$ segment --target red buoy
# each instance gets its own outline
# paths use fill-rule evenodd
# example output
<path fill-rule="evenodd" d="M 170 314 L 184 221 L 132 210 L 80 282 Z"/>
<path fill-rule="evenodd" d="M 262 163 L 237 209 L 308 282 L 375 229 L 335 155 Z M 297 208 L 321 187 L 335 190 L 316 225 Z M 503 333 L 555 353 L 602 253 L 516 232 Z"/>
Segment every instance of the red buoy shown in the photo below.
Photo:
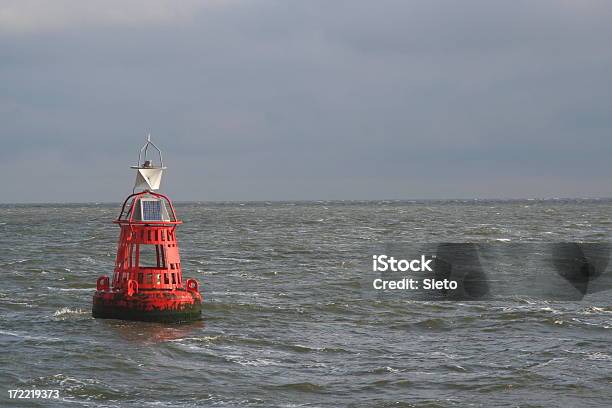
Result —
<path fill-rule="evenodd" d="M 181 222 L 177 217 L 171 201 L 167 196 L 151 191 L 158 189 L 164 167 L 161 152 L 151 141 L 149 137 L 139 156 L 138 166 L 133 166 L 137 171 L 137 178 L 134 190 L 144 187 L 144 190 L 129 195 L 124 202 L 119 217 L 113 222 L 120 226 L 120 234 L 112 283 L 108 276 L 100 276 L 97 281 L 97 289 L 93 297 L 92 315 L 96 318 L 109 318 L 127 320 L 172 322 L 197 320 L 201 318 L 201 298 L 198 282 L 194 279 L 183 280 L 178 245 L 176 238 L 176 228 Z M 153 146 L 159 153 L 160 166 L 154 166 L 146 159 L 149 146 Z M 141 166 L 141 157 L 144 150 L 144 160 Z"/>

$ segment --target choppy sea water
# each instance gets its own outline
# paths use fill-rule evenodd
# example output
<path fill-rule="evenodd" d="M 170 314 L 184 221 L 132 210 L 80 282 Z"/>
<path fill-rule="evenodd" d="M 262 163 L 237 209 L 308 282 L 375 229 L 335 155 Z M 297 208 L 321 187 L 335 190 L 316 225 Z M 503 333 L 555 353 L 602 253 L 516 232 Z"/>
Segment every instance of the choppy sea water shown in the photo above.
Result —
<path fill-rule="evenodd" d="M 393 241 L 436 242 L 519 242 L 608 241 L 612 224 L 612 200 L 522 201 L 308 202 L 266 203 L 179 203 L 176 210 L 185 223 L 178 230 L 184 276 L 199 279 L 205 301 L 203 322 L 183 326 L 93 319 L 90 315 L 91 299 L 97 276 L 112 273 L 118 229 L 112 222 L 118 212 L 118 205 L 0 205 L 0 406 L 213 407 L 444 407 L 539 406 L 609 407 L 612 400 L 612 304 L 609 291 L 590 295 L 580 302 L 559 302 L 518 299 L 482 302 L 417 302 L 408 300 L 364 298 L 358 264 L 371 255 L 371 246 Z M 59 389 L 61 400 L 8 400 L 8 389 Z"/>

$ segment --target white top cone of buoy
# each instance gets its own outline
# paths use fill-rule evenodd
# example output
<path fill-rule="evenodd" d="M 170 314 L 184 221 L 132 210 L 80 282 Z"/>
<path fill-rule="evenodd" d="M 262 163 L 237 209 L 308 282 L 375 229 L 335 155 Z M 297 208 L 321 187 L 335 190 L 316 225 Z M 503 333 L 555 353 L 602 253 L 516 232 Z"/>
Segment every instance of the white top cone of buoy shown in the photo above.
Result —
<path fill-rule="evenodd" d="M 133 190 L 150 191 L 158 190 L 160 187 L 163 171 L 166 167 L 163 166 L 163 160 L 161 151 L 151 140 L 150 133 L 147 137 L 147 141 L 140 151 L 138 161 L 138 165 L 130 167 L 137 170 L 137 175 Z M 148 148 L 151 146 L 158 151 L 159 157 L 159 165 L 154 165 L 152 161 L 147 159 Z"/>

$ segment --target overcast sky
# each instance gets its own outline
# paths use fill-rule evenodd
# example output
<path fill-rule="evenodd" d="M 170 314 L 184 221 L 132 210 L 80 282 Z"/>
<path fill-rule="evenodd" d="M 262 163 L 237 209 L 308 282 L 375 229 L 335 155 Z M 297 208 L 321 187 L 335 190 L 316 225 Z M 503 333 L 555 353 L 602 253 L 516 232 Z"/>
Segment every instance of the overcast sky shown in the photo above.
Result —
<path fill-rule="evenodd" d="M 167 169 L 162 188 L 176 200 L 410 199 L 419 198 L 612 196 L 612 1 L 504 1 L 329 1 L 244 1 L 222 0 L 196 1 L 153 0 L 47 1 L 0 1 L 0 202 L 121 201 L 131 190 L 135 176 L 129 166 L 134 164 L 148 131 L 163 150 Z"/>

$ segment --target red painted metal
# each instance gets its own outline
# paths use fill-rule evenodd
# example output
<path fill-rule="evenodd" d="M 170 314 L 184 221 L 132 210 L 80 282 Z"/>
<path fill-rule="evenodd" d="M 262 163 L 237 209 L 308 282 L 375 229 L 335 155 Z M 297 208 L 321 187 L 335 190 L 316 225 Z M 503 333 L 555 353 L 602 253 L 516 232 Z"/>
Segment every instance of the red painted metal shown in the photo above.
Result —
<path fill-rule="evenodd" d="M 97 290 L 94 296 L 93 313 L 94 317 L 107 317 L 134 320 L 149 320 L 160 321 L 191 320 L 199 318 L 202 298 L 198 289 L 200 284 L 194 279 L 183 280 L 178 244 L 176 238 L 176 227 L 182 222 L 177 219 L 175 210 L 170 199 L 165 195 L 148 191 L 143 191 L 129 195 L 124 202 L 119 216 L 114 222 L 121 227 L 111 288 L 107 275 L 97 279 Z M 136 209 L 140 208 L 138 201 L 146 198 L 164 200 L 170 209 L 168 213 L 169 221 L 144 221 L 135 219 Z M 149 252 L 151 264 L 145 264 L 141 256 L 146 248 Z"/>
<path fill-rule="evenodd" d="M 96 283 L 96 287 L 98 291 L 108 291 L 110 288 L 110 281 L 108 276 L 102 276 L 98 278 Z"/>

